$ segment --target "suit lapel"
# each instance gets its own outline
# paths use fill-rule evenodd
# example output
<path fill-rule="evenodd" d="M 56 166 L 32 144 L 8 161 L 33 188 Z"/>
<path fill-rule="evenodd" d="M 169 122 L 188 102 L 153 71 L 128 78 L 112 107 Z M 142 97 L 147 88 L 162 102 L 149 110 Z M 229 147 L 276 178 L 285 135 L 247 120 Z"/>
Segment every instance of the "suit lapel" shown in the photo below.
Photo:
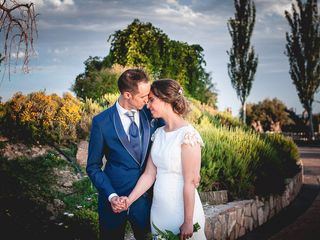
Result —
<path fill-rule="evenodd" d="M 113 120 L 114 127 L 116 131 L 116 133 L 123 146 L 125 147 L 127 151 L 132 157 L 137 164 L 140 165 L 140 164 L 135 153 L 134 152 L 128 139 L 127 135 L 124 130 L 119 114 L 116 108 L 116 105 L 114 105 Z"/>
<path fill-rule="evenodd" d="M 141 164 L 142 166 L 145 160 L 148 149 L 148 147 L 150 139 L 150 127 L 147 115 L 146 114 L 142 109 L 140 112 L 139 110 L 140 121 L 140 125 L 142 128 L 142 155 Z"/>

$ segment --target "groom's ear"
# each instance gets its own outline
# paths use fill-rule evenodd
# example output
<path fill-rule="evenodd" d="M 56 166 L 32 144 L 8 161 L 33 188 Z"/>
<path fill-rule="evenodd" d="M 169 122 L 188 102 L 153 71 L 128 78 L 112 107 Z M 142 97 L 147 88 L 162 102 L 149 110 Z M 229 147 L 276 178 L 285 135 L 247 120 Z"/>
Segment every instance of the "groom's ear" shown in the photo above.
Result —
<path fill-rule="evenodd" d="M 122 94 L 125 99 L 127 99 L 127 100 L 132 98 L 132 94 L 130 92 L 124 91 L 126 92 L 122 92 L 124 93 Z"/>

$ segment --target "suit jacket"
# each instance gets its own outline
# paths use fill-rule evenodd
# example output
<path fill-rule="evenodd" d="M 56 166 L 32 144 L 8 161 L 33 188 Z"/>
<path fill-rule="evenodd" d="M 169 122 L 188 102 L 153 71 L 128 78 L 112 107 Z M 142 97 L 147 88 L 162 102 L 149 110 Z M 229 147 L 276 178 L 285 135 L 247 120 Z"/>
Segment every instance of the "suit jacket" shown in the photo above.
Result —
<path fill-rule="evenodd" d="M 93 118 L 91 130 L 88 155 L 86 171 L 93 184 L 97 188 L 99 193 L 98 208 L 100 224 L 107 229 L 111 229 L 122 224 L 126 216 L 132 217 L 132 219 L 142 226 L 148 224 L 151 200 L 146 193 L 132 204 L 129 211 L 118 214 L 113 213 L 108 197 L 112 193 L 116 193 L 120 196 L 128 196 L 133 189 L 144 170 L 150 148 L 150 139 L 158 124 L 151 124 L 152 118 L 149 110 L 145 108 L 139 111 L 140 123 L 140 127 L 142 135 L 142 158 L 141 163 L 136 157 L 125 132 L 121 122 L 120 117 L 115 104 L 113 106 L 102 112 Z M 102 160 L 103 154 L 107 160 L 104 170 L 101 168 L 103 164 Z"/>

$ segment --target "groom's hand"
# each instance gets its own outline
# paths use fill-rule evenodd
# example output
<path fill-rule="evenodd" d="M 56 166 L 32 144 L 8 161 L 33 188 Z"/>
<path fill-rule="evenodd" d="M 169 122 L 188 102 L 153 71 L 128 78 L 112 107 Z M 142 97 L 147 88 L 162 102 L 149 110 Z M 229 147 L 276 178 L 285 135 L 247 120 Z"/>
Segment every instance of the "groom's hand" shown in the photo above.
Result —
<path fill-rule="evenodd" d="M 125 210 L 127 210 L 125 203 L 120 197 L 116 196 L 112 197 L 111 201 L 110 201 L 112 209 L 114 213 L 119 213 Z"/>

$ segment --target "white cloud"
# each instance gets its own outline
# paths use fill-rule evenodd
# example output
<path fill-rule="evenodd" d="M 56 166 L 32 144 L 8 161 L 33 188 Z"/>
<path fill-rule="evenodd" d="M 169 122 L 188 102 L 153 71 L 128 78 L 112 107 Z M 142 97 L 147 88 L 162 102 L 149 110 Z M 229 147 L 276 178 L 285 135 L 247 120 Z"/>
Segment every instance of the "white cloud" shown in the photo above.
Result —
<path fill-rule="evenodd" d="M 268 15 L 266 16 L 276 15 L 284 17 L 284 13 L 286 11 L 284 10 L 291 11 L 291 9 L 292 1 L 288 0 L 260 0 L 256 1 L 256 9 L 263 15 L 261 16 Z"/>
<path fill-rule="evenodd" d="M 75 5 L 74 1 L 72 0 L 32 0 L 32 1 L 37 9 L 46 9 L 62 11 L 66 10 Z M 24 2 L 31 2 L 29 1 L 21 1 Z"/>
<path fill-rule="evenodd" d="M 51 53 L 55 55 L 62 55 L 68 52 L 69 51 L 68 47 L 63 47 L 65 48 L 56 48 L 52 49 L 50 48 L 48 49 L 48 53 Z"/>
<path fill-rule="evenodd" d="M 109 26 L 104 23 L 89 23 L 85 24 L 69 23 L 57 23 L 51 22 L 44 21 L 40 22 L 41 29 L 57 29 L 74 30 L 83 31 L 102 32 L 106 33 L 106 27 L 108 27 Z"/>
<path fill-rule="evenodd" d="M 11 53 L 11 58 L 15 58 L 22 59 L 25 57 L 25 52 L 21 51 L 20 50 L 17 54 L 17 52 Z"/>
<path fill-rule="evenodd" d="M 167 0 L 165 1 L 169 4 L 177 4 L 177 0 Z"/>
<path fill-rule="evenodd" d="M 190 26 L 196 26 L 200 24 L 203 25 L 214 24 L 218 24 L 219 21 L 213 17 L 202 13 L 193 11 L 189 6 L 184 5 L 180 5 L 174 1 L 174 4 L 161 6 L 154 10 L 156 15 L 159 17 L 160 16 L 168 21 L 178 23 L 184 24 L 188 24 Z"/>

